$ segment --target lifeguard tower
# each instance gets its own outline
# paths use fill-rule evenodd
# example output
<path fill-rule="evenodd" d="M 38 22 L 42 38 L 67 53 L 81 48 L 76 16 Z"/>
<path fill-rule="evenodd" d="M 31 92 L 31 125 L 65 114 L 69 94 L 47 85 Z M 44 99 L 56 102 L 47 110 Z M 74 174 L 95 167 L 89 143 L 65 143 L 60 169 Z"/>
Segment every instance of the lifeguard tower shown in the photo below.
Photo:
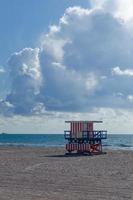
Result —
<path fill-rule="evenodd" d="M 68 153 L 74 152 L 79 153 L 102 153 L 102 141 L 103 139 L 107 139 L 107 131 L 105 130 L 94 130 L 94 123 L 102 123 L 102 121 L 65 121 L 70 125 L 70 129 L 64 131 L 64 136 L 67 141 L 68 141 L 66 145 L 66 149 Z"/>

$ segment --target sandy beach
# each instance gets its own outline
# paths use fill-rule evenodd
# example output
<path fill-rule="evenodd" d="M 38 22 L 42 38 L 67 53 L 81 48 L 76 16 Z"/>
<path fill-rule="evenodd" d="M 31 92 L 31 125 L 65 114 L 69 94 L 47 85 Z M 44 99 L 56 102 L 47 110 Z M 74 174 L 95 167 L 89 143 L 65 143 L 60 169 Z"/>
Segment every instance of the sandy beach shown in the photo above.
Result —
<path fill-rule="evenodd" d="M 65 150 L 62 148 L 39 148 L 17 147 L 0 147 L 0 200 L 88 200 L 121 200 L 126 199 L 128 200 L 133 199 L 133 151 L 107 151 L 107 154 L 98 155 L 92 156 L 65 156 Z"/>

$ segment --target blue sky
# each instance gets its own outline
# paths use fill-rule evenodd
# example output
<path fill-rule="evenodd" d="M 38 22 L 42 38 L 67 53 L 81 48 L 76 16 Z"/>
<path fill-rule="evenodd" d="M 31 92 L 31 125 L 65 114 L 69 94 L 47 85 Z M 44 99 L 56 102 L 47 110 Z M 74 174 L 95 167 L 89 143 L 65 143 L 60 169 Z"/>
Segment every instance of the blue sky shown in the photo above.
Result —
<path fill-rule="evenodd" d="M 34 48 L 38 45 L 38 41 L 42 33 L 47 33 L 51 24 L 57 24 L 59 21 L 59 19 L 63 14 L 66 8 L 76 5 L 79 6 L 86 7 L 90 6 L 88 0 L 82 1 L 84 0 L 51 0 L 47 1 L 43 0 L 36 1 L 32 0 L 12 0 L 14 1 L 6 0 L 0 0 L 0 22 L 1 26 L 0 37 L 0 66 L 7 66 L 7 61 L 12 54 L 26 47 L 30 47 Z M 9 89 L 11 83 L 5 83 L 5 79 L 7 80 L 6 74 L 2 75 L 4 76 L 0 76 L 1 89 L 0 94 L 3 97 Z"/>
<path fill-rule="evenodd" d="M 133 29 L 133 0 L 51 0 L 47 1 L 41 0 L 36 1 L 30 0 L 0 0 L 0 22 L 1 26 L 0 37 L 0 82 L 1 86 L 0 91 L 0 127 L 3 131 L 15 133 L 41 133 L 62 132 L 64 128 L 64 121 L 73 119 L 98 120 L 103 120 L 105 128 L 112 132 L 116 133 L 126 132 L 128 133 L 133 132 L 133 90 L 131 86 L 133 81 L 133 39 L 132 35 Z"/>
<path fill-rule="evenodd" d="M 88 7 L 89 5 L 88 1 L 86 0 L 47 0 L 49 1 L 43 0 L 37 0 L 39 1 L 33 0 L 11 0 L 13 1 L 7 0 L 0 0 L 0 22 L 1 26 L 0 37 L 1 40 L 0 45 L 0 61 L 1 65 L 5 64 L 8 58 L 13 52 L 18 51 L 25 47 L 29 46 L 30 47 L 35 47 L 37 43 L 38 39 L 42 33 L 43 32 L 47 32 L 48 30 L 49 25 L 58 23 L 59 19 L 62 15 L 67 7 L 77 5 L 84 7 Z"/>

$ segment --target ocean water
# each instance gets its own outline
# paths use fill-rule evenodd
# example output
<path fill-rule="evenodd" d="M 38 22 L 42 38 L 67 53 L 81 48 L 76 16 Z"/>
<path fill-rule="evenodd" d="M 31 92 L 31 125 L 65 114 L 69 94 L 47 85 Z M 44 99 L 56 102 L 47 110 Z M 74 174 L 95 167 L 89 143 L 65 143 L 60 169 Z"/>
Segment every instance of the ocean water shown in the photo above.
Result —
<path fill-rule="evenodd" d="M 65 141 L 64 136 L 63 134 L 0 134 L 0 146 L 23 146 L 42 147 L 63 147 L 66 143 L 68 141 Z M 108 134 L 108 138 L 105 140 L 103 140 L 103 145 L 105 149 L 127 149 L 133 150 L 133 134 L 112 134 Z"/>

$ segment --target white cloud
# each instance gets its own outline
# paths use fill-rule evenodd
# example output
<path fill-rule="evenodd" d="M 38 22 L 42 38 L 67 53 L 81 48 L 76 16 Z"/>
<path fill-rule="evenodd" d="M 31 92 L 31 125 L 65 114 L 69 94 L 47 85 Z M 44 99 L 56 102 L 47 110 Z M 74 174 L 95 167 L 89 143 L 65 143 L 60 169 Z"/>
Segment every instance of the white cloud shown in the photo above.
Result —
<path fill-rule="evenodd" d="M 39 115 L 43 114 L 47 114 L 45 108 L 44 104 L 42 103 L 38 103 L 33 107 L 32 114 Z"/>
<path fill-rule="evenodd" d="M 4 72 L 6 71 L 2 68 L 0 68 L 0 74 L 6 73 Z"/>
<path fill-rule="evenodd" d="M 55 61 L 57 62 L 61 62 L 63 58 L 64 54 L 64 49 L 63 49 L 65 45 L 65 44 L 69 42 L 67 39 L 68 38 L 63 38 L 58 35 L 60 32 L 60 27 L 56 26 L 50 26 L 50 30 L 48 34 L 42 36 L 41 39 L 40 44 L 41 42 L 41 49 L 45 49 L 45 53 L 49 54 L 48 55 L 52 56 Z"/>
<path fill-rule="evenodd" d="M 9 71 L 11 82 L 11 91 L 6 98 L 6 101 L 10 102 L 14 107 L 14 112 L 17 114 L 30 114 L 33 108 L 36 103 L 36 96 L 39 94 L 41 85 L 42 84 L 42 80 L 40 68 L 39 52 L 39 48 L 34 49 L 28 48 L 26 48 L 21 51 L 12 55 L 8 62 L 9 67 Z"/>
<path fill-rule="evenodd" d="M 127 1 L 123 0 L 117 0 L 117 7 L 116 16 L 119 17 L 120 17 L 126 21 L 132 19 L 133 17 L 133 1 L 131 0 L 125 0 Z"/>
<path fill-rule="evenodd" d="M 133 76 L 133 69 L 127 69 L 121 70 L 120 67 L 115 67 L 115 69 L 114 67 L 112 71 L 113 75 L 124 76 Z"/>
<path fill-rule="evenodd" d="M 10 101 L 0 100 L 0 114 L 1 114 L 5 113 L 3 114 L 7 116 L 12 116 L 14 112 L 14 105 L 9 102 Z"/>
<path fill-rule="evenodd" d="M 94 76 L 95 75 L 90 73 L 88 76 L 87 80 L 86 81 L 86 87 L 88 91 L 91 91 L 92 90 L 93 92 L 94 88 L 96 88 L 98 84 L 98 79 Z"/>
<path fill-rule="evenodd" d="M 9 60 L 9 67 L 10 77 L 12 81 L 12 85 L 11 90 L 5 101 L 13 105 L 15 115 L 16 114 L 30 115 L 35 114 L 48 114 L 47 112 L 61 111 L 78 112 L 91 111 L 97 108 L 103 107 L 110 108 L 128 108 L 132 105 L 127 97 L 133 92 L 131 87 L 133 72 L 133 41 L 132 32 L 127 29 L 127 19 L 124 24 L 121 21 L 118 14 L 120 10 L 120 2 L 117 0 L 104 0 L 102 1 L 93 1 L 93 7 L 90 9 L 86 9 L 78 7 L 71 7 L 67 9 L 57 25 L 50 26 L 49 32 L 41 37 L 39 47 L 35 49 L 27 48 L 17 53 L 14 53 Z M 126 66 L 130 67 L 127 70 Z M 124 4 L 122 0 L 122 5 Z"/>
<path fill-rule="evenodd" d="M 107 12 L 109 12 L 113 14 L 114 16 L 122 19 L 125 21 L 131 20 L 133 17 L 133 1 L 131 0 L 91 0 L 91 4 L 92 8 L 98 9 L 97 8 L 103 9 Z"/>
<path fill-rule="evenodd" d="M 93 9 L 96 8 L 103 8 L 103 5 L 106 4 L 104 3 L 108 1 L 106 0 L 90 0 L 91 6 Z"/>
<path fill-rule="evenodd" d="M 93 128 L 98 129 L 108 130 L 108 133 L 132 133 L 133 127 L 133 117 L 132 110 L 119 109 L 103 108 L 99 108 L 101 109 L 96 109 L 92 112 L 87 113 L 57 112 L 50 112 L 44 115 L 38 116 L 21 116 L 15 115 L 11 117 L 4 117 L 0 116 L 0 128 L 3 132 L 12 133 L 44 133 L 63 133 L 64 127 L 69 130 L 69 126 L 65 125 L 65 120 L 74 120 L 72 119 L 79 120 L 103 120 L 104 124 L 95 124 Z"/>
<path fill-rule="evenodd" d="M 133 95 L 128 95 L 127 98 L 130 102 L 133 102 Z"/>
<path fill-rule="evenodd" d="M 22 50 L 22 51 L 14 53 L 11 57 L 8 62 L 9 68 L 10 66 L 9 71 L 12 74 L 10 75 L 15 77 L 18 76 L 27 76 L 31 78 L 31 79 L 38 80 L 40 83 L 41 78 L 40 67 L 39 52 L 39 48 L 31 49 L 33 48 L 26 48 Z"/>
<path fill-rule="evenodd" d="M 45 39 L 50 48 L 52 43 L 48 40 L 54 37 L 57 43 L 59 38 L 67 42 L 63 44 L 64 45 L 59 47 L 64 54 L 60 53 L 61 57 L 57 63 L 55 56 L 54 49 L 48 53 L 47 48 L 44 44 L 41 53 L 41 65 L 45 66 L 42 70 L 45 78 L 47 87 L 44 87 L 45 101 L 46 109 L 71 110 L 75 107 L 81 111 L 88 110 L 91 108 L 103 106 L 108 107 L 126 107 L 128 103 L 127 99 L 125 97 L 131 92 L 131 88 L 128 86 L 131 79 L 120 80 L 120 77 L 112 77 L 111 71 L 113 66 L 119 64 L 121 68 L 113 68 L 113 74 L 126 74 L 131 76 L 133 63 L 132 58 L 132 37 L 129 33 L 125 24 L 121 23 L 114 13 L 110 12 L 104 5 L 104 9 L 85 9 L 78 7 L 68 8 L 60 20 L 59 25 L 50 30 L 49 34 L 47 34 L 47 41 L 44 36 L 42 43 L 45 44 Z M 128 65 L 131 69 L 129 71 L 124 67 Z M 65 66 L 65 69 L 56 69 L 59 67 Z M 123 96 L 113 94 L 123 94 Z M 53 68 L 53 63 L 56 68 Z M 122 81 L 121 85 L 118 84 Z"/>

